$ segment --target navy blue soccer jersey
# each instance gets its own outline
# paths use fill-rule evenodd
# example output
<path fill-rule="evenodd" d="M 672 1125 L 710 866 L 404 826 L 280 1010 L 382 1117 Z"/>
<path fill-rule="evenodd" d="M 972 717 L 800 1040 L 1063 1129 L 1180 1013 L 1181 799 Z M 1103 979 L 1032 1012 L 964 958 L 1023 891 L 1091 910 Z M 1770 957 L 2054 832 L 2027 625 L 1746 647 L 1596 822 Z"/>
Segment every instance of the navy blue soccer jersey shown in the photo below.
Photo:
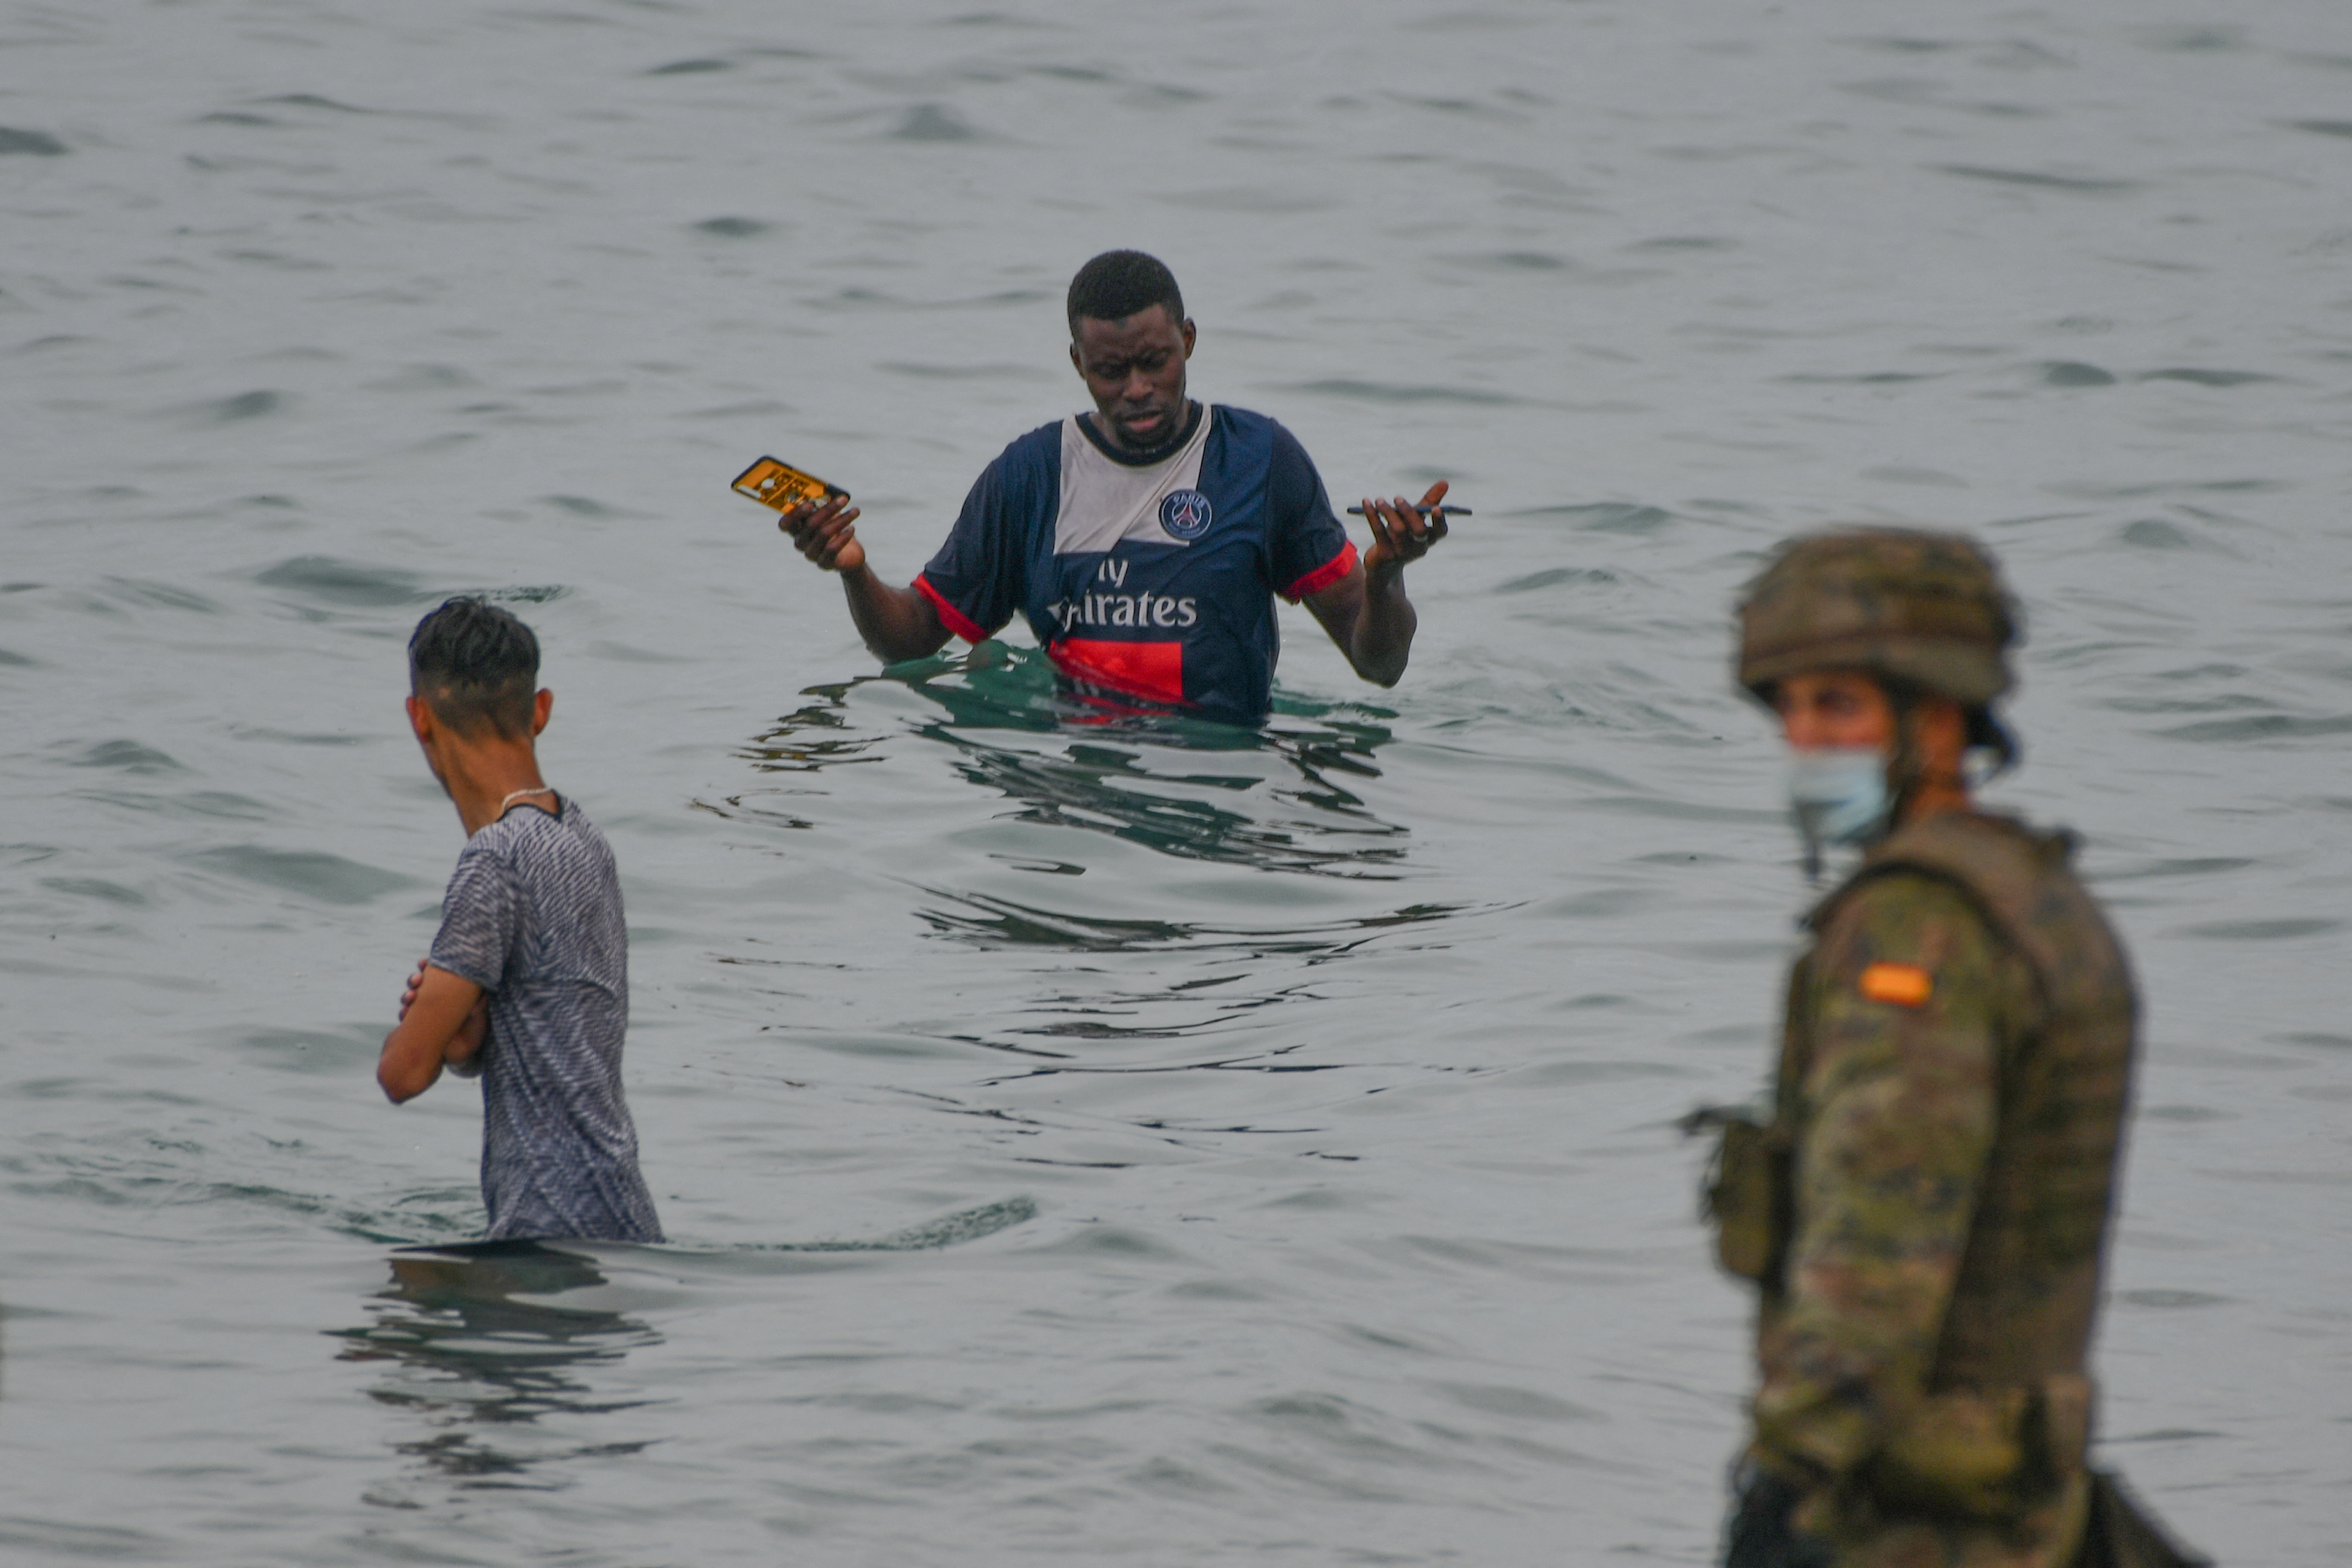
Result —
<path fill-rule="evenodd" d="M 976 481 L 947 541 L 916 582 L 952 633 L 977 644 L 1022 613 L 1059 668 L 1078 682 L 1252 721 L 1267 711 L 1280 642 L 1273 595 L 1296 601 L 1343 577 L 1357 558 L 1311 461 L 1294 437 L 1269 417 L 1236 409 L 1204 406 L 1186 440 L 1170 456 L 1140 464 L 1108 448 L 1075 416 L 1039 428 L 1013 441 Z"/>

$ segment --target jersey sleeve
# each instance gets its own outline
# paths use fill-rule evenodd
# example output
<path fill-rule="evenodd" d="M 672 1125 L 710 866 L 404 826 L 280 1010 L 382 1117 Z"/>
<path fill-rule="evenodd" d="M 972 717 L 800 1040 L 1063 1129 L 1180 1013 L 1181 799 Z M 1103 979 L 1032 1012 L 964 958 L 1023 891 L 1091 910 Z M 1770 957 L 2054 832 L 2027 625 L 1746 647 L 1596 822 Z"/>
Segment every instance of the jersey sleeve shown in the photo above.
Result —
<path fill-rule="evenodd" d="M 1015 443 L 984 469 L 971 489 L 946 541 L 913 584 L 931 602 L 949 631 L 974 645 L 992 636 L 1007 623 L 1021 604 L 1029 552 L 1029 535 L 1040 500 L 1040 464 L 1027 448 L 1037 444 L 1043 431 Z"/>
<path fill-rule="evenodd" d="M 1920 1397 L 1964 1253 L 1995 1131 L 2000 1051 L 2027 978 L 1964 894 L 1934 878 L 1895 874 L 1880 879 L 1851 895 L 1823 932 L 1801 983 L 1811 994 L 1796 999 L 1812 1019 L 1812 1048 L 1797 1089 L 1804 1131 L 1795 1152 L 1796 1223 L 1786 1268 L 1786 1310 L 1759 1345 L 1762 1377 L 1754 1405 L 1758 1459 L 1781 1473 L 1843 1476 L 1868 1458 Z"/>
<path fill-rule="evenodd" d="M 511 961 L 523 921 L 523 893 L 513 868 L 501 856 L 470 846 L 460 856 L 444 896 L 442 922 L 427 959 L 435 966 L 492 992 L 500 989 Z"/>
<path fill-rule="evenodd" d="M 1356 561 L 1356 549 L 1333 510 L 1314 463 L 1296 438 L 1278 424 L 1274 426 L 1268 480 L 1270 576 L 1284 598 L 1295 603 L 1344 577 Z"/>

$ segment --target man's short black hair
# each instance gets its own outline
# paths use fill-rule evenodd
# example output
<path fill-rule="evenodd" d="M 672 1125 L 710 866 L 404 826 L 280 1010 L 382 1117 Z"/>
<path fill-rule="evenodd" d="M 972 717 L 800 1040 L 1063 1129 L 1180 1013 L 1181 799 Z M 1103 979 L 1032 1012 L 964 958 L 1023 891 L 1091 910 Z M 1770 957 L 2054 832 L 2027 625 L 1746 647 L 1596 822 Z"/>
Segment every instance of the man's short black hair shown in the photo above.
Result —
<path fill-rule="evenodd" d="M 1076 341 L 1080 319 L 1118 321 L 1157 304 L 1165 306 L 1171 323 L 1181 323 L 1185 312 L 1179 287 L 1170 269 L 1157 258 L 1136 250 L 1114 250 L 1098 255 L 1084 265 L 1074 278 L 1068 290 L 1066 309 L 1072 338 Z"/>
<path fill-rule="evenodd" d="M 478 732 L 486 724 L 506 741 L 530 739 L 540 658 L 539 643 L 531 630 L 509 612 L 471 596 L 452 597 L 420 620 L 408 645 L 412 692 L 425 701 L 437 719 L 464 733 Z"/>

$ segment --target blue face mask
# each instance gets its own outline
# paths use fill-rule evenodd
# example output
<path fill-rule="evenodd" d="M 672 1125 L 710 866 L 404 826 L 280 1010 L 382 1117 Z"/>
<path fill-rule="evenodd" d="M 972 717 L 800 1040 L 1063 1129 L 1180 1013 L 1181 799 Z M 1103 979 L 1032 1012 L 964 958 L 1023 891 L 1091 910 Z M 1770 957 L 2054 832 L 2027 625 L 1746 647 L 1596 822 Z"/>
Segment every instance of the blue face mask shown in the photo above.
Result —
<path fill-rule="evenodd" d="M 1874 748 L 1821 748 L 1795 752 L 1789 779 L 1790 800 L 1799 830 L 1805 842 L 1809 878 L 1819 877 L 1823 845 L 1860 846 L 1882 837 L 1891 821 L 1893 805 L 1886 782 L 1887 757 Z"/>

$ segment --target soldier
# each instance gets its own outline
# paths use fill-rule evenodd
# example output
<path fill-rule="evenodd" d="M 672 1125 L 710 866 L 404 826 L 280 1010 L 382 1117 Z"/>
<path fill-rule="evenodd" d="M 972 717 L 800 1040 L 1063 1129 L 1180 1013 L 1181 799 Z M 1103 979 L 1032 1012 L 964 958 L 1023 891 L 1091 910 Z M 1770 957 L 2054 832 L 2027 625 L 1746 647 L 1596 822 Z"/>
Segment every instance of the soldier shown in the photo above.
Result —
<path fill-rule="evenodd" d="M 2110 1480 L 2086 1468 L 2094 1393 L 2086 1368 L 2135 1041 L 2135 992 L 2119 943 L 2069 867 L 2072 841 L 1975 808 L 1963 763 L 1974 750 L 2012 763 L 2016 746 L 1991 707 L 2008 689 L 2016 616 L 1990 558 L 1962 537 L 1873 529 L 1810 538 L 1782 547 L 1740 608 L 1739 684 L 1776 712 L 1795 758 L 1790 795 L 1816 874 L 1824 844 L 1862 848 L 1861 867 L 1807 917 L 1813 942 L 1792 970 L 1770 1122 L 1702 1111 L 1726 1136 L 1707 1192 L 1722 1263 L 1761 1287 L 1752 1438 L 1738 1467 L 1726 1548 L 1728 1568 L 2060 1568 L 2096 1560 L 2145 1525 Z"/>

